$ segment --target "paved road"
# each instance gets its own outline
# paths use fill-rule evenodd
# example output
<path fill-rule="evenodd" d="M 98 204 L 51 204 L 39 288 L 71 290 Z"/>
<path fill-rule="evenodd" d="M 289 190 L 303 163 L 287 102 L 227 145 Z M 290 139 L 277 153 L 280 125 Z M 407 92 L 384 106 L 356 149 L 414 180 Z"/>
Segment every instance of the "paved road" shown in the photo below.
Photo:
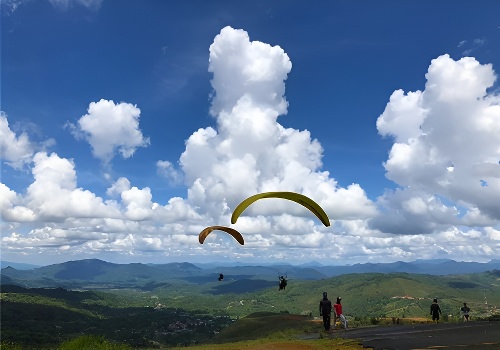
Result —
<path fill-rule="evenodd" d="M 401 325 L 370 327 L 351 329 L 343 335 L 347 338 L 361 339 L 364 347 L 371 348 L 378 350 L 411 350 L 432 349 L 455 350 L 460 349 L 477 350 L 481 349 L 492 350 L 496 350 L 500 349 L 500 322 L 479 322 L 457 323 L 426 324 L 420 325 Z M 334 331 L 332 335 L 334 338 L 340 336 L 342 331 Z"/>

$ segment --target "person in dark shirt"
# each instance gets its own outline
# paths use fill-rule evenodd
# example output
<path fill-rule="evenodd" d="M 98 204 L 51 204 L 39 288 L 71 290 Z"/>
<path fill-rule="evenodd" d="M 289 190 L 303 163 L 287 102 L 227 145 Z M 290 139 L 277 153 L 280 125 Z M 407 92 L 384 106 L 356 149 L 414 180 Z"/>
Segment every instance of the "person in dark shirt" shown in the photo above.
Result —
<path fill-rule="evenodd" d="M 462 312 L 464 322 L 468 322 L 469 320 L 469 315 L 470 309 L 464 301 L 463 306 L 462 308 L 461 306 L 461 314 Z"/>
<path fill-rule="evenodd" d="M 323 319 L 323 324 L 326 331 L 330 331 L 331 321 L 331 317 L 332 305 L 331 301 L 327 298 L 327 292 L 323 292 L 323 298 L 320 302 L 319 307 L 319 312 L 321 317 L 322 315 Z"/>
<path fill-rule="evenodd" d="M 441 315 L 441 310 L 437 301 L 437 299 L 434 299 L 433 302 L 430 307 L 430 313 L 432 316 L 432 320 L 438 323 L 439 323 L 440 313 Z"/>

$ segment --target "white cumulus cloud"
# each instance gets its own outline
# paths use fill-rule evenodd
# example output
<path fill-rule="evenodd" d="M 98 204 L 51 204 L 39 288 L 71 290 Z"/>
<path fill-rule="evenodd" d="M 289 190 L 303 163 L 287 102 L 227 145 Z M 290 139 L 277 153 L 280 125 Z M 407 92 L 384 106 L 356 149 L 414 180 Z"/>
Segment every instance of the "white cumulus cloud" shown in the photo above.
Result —
<path fill-rule="evenodd" d="M 78 138 L 82 138 L 89 142 L 91 146 L 93 155 L 105 163 L 109 162 L 114 158 L 116 151 L 124 158 L 129 158 L 134 154 L 138 147 L 147 147 L 150 143 L 149 138 L 143 136 L 142 132 L 139 127 L 140 109 L 129 103 L 123 102 L 116 104 L 112 101 L 102 99 L 98 102 L 94 102 L 90 103 L 87 114 L 80 118 L 77 125 L 70 124 L 73 134 Z"/>
<path fill-rule="evenodd" d="M 496 78 L 493 68 L 470 57 L 455 61 L 446 55 L 433 60 L 426 75 L 427 83 L 420 92 L 395 91 L 377 122 L 378 133 L 394 140 L 385 168 L 387 177 L 400 187 L 385 193 L 373 204 L 359 183 L 342 188 L 322 164 L 323 148 L 308 130 L 285 128 L 277 120 L 286 116 L 288 105 L 285 95 L 285 82 L 292 66 L 290 59 L 281 47 L 251 40 L 245 31 L 226 27 L 215 38 L 210 48 L 209 64 L 214 92 L 210 111 L 216 122 L 213 127 L 201 127 L 189 136 L 178 162 L 157 161 L 157 173 L 177 184 L 183 180 L 187 190 L 186 198 L 174 197 L 159 203 L 152 187 L 139 187 L 125 177 L 118 177 L 100 196 L 78 185 L 77 159 L 68 159 L 50 152 L 37 152 L 27 136 L 17 135 L 9 128 L 6 115 L 0 115 L 2 159 L 18 169 L 30 162 L 33 180 L 26 190 L 18 192 L 0 182 L 0 205 L 3 252 L 72 258 L 131 256 L 146 260 L 176 259 L 228 259 L 293 262 L 316 260 L 333 264 L 437 258 L 484 260 L 497 258 L 500 247 L 500 163 L 500 99 L 489 91 Z M 108 164 L 118 152 L 124 158 L 130 158 L 139 147 L 146 147 L 150 143 L 139 127 L 140 109 L 131 104 L 103 100 L 89 104 L 88 112 L 71 128 L 74 135 L 88 141 L 95 157 Z M 227 234 L 215 231 L 202 247 L 196 237 L 203 228 L 213 225 L 230 225 L 231 211 L 246 197 L 264 191 L 292 191 L 304 194 L 320 204 L 330 218 L 331 226 L 326 229 L 314 215 L 297 203 L 276 199 L 264 199 L 249 207 L 233 226 L 245 236 L 245 246 L 241 247 Z"/>
<path fill-rule="evenodd" d="M 491 64 L 482 64 L 472 57 L 466 57 L 456 61 L 446 55 L 433 59 L 426 75 L 427 82 L 423 91 L 405 93 L 400 90 L 394 91 L 384 112 L 376 122 L 380 134 L 393 137 L 395 142 L 385 163 L 386 176 L 401 186 L 400 190 L 386 193 L 379 202 L 391 212 L 373 220 L 374 226 L 394 233 L 417 232 L 428 233 L 440 228 L 458 224 L 472 226 L 499 225 L 500 216 L 500 96 L 488 92 L 497 78 Z"/>
<path fill-rule="evenodd" d="M 157 173 L 166 178 L 172 185 L 176 185 L 181 183 L 183 178 L 183 175 L 181 171 L 174 166 L 171 162 L 159 160 L 156 164 L 157 168 Z"/>
<path fill-rule="evenodd" d="M 20 169 L 27 163 L 31 162 L 35 147 L 29 139 L 28 135 L 24 133 L 17 135 L 10 129 L 6 114 L 4 112 L 0 112 L 0 160 L 6 163 L 16 169 Z"/>
<path fill-rule="evenodd" d="M 189 188 L 188 198 L 191 204 L 210 215 L 215 221 L 224 224 L 228 214 L 240 201 L 249 196 L 263 191 L 294 191 L 308 196 L 319 203 L 331 218 L 356 218 L 373 216 L 377 210 L 359 185 L 355 184 L 346 188 L 340 188 L 328 172 L 321 170 L 322 148 L 318 140 L 312 139 L 309 131 L 285 128 L 276 121 L 278 117 L 287 113 L 288 103 L 285 98 L 285 81 L 292 66 L 290 59 L 281 47 L 250 40 L 246 31 L 224 27 L 210 47 L 209 71 L 213 73 L 212 85 L 215 93 L 211 111 L 217 122 L 217 129 L 209 127 L 198 130 L 190 136 L 186 143 L 186 148 L 179 161 Z M 247 212 L 251 214 L 274 215 L 292 214 L 312 218 L 306 210 L 287 201 L 262 202 Z"/>

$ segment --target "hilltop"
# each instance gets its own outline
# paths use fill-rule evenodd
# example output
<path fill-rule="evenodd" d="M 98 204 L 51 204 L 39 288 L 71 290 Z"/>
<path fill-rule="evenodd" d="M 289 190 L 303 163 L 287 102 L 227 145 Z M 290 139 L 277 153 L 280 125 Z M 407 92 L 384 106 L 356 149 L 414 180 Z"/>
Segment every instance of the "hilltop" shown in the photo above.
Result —
<path fill-rule="evenodd" d="M 377 273 L 399 273 L 422 274 L 441 276 L 460 274 L 476 273 L 495 270 L 500 270 L 500 261 L 493 260 L 488 263 L 458 262 L 451 260 L 419 260 L 411 263 L 403 262 L 373 264 L 373 263 L 351 265 L 347 266 L 318 266 L 314 264 L 301 266 L 285 265 L 277 265 L 255 266 L 248 265 L 228 266 L 219 266 L 187 263 L 146 264 L 140 263 L 118 264 L 96 259 L 85 259 L 27 269 L 28 265 L 12 263 L 6 266 L 7 262 L 2 262 L 1 278 L 2 284 L 15 284 L 26 287 L 56 287 L 92 289 L 129 288 L 139 288 L 145 290 L 150 290 L 171 284 L 195 284 L 199 286 L 206 286 L 217 280 L 219 274 L 224 273 L 225 281 L 233 283 L 217 287 L 212 292 L 216 294 L 227 293 L 241 293 L 269 288 L 277 281 L 278 276 L 285 275 L 291 280 L 299 281 L 308 280 L 323 280 L 332 277 L 350 274 Z"/>
<path fill-rule="evenodd" d="M 72 290 L 55 286 L 48 288 L 29 288 L 5 283 L 19 280 L 4 276 L 1 288 L 2 318 L 2 339 L 27 343 L 53 344 L 59 339 L 69 339 L 83 333 L 105 336 L 114 341 L 122 341 L 144 347 L 152 347 L 155 343 L 172 345 L 196 342 L 223 342 L 255 339 L 266 334 L 282 333 L 289 336 L 288 330 L 306 329 L 305 324 L 318 315 L 318 304 L 323 291 L 328 291 L 331 300 L 340 295 L 343 299 L 344 312 L 353 328 L 390 322 L 392 318 L 399 318 L 402 323 L 419 320 L 428 321 L 429 304 L 434 297 L 438 298 L 442 309 L 444 322 L 458 322 L 460 315 L 459 309 L 463 301 L 467 301 L 472 310 L 472 319 L 486 318 L 499 313 L 500 299 L 500 269 L 487 272 L 471 274 L 441 276 L 401 273 L 386 273 L 350 274 L 317 280 L 290 280 L 286 291 L 279 291 L 276 285 L 269 287 L 260 284 L 266 277 L 244 275 L 219 282 L 194 283 L 181 279 L 172 279 L 167 282 L 149 281 L 149 289 L 142 284 L 134 288 L 131 281 L 128 288 L 104 288 L 105 279 L 99 284 L 100 289 L 83 289 Z M 82 271 L 79 276 L 96 280 L 107 274 L 106 269 L 115 267 L 99 262 L 94 262 L 103 268 L 92 276 Z M 1 271 L 11 275 L 15 274 L 15 269 L 8 268 Z M 311 329 L 321 331 L 321 323 L 316 323 Z M 239 327 L 245 328 L 245 339 L 241 338 Z M 90 281 L 78 282 L 73 279 L 72 283 L 82 286 Z M 187 265 L 181 268 L 193 271 L 199 269 Z M 53 274 L 60 274 L 62 270 L 53 268 Z M 113 284 L 123 283 L 115 277 Z M 50 280 L 50 284 L 56 284 L 58 280 Z M 253 282 L 259 288 L 252 288 Z"/>
<path fill-rule="evenodd" d="M 345 311 L 354 317 L 379 317 L 383 315 L 399 317 L 411 315 L 426 316 L 429 301 L 436 297 L 442 301 L 444 307 L 457 314 L 457 306 L 467 300 L 474 311 L 486 314 L 500 304 L 500 294 L 497 269 L 479 273 L 438 275 L 400 272 L 378 273 L 352 273 L 329 277 L 311 267 L 277 265 L 271 266 L 245 266 L 204 269 L 191 263 L 147 264 L 116 264 L 94 259 L 87 259 L 46 266 L 28 270 L 18 270 L 12 267 L 1 269 L 1 285 L 15 285 L 27 288 L 63 288 L 71 290 L 95 290 L 112 291 L 129 305 L 145 306 L 166 305 L 193 310 L 203 307 L 209 312 L 223 310 L 234 316 L 242 316 L 261 311 L 285 311 L 298 314 L 316 313 L 318 299 L 326 290 L 332 299 L 339 295 L 343 298 Z M 277 274 L 288 275 L 289 284 L 286 290 L 277 293 Z M 449 260 L 432 263 L 426 261 L 424 265 L 452 264 Z M 219 272 L 224 272 L 224 281 L 218 281 Z M 482 267 L 495 267 L 497 263 L 493 262 Z M 408 266 L 390 264 L 390 269 L 400 266 Z M 141 298 L 135 296 L 140 292 Z"/>

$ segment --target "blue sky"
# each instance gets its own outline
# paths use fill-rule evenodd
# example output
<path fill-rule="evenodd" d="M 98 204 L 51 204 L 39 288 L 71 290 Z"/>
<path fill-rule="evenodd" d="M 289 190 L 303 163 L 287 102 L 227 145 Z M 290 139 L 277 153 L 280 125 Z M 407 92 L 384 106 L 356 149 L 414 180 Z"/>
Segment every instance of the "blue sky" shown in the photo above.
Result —
<path fill-rule="evenodd" d="M 315 260 L 327 265 L 439 258 L 485 262 L 500 257 L 500 101 L 496 71 L 500 65 L 498 3 L 455 1 L 313 1 L 217 1 L 1 0 L 1 164 L 0 201 L 3 260 L 43 264 L 82 258 L 99 258 L 114 262 L 225 261 L 300 263 Z M 260 191 L 299 191 L 320 203 L 333 223 L 327 229 L 313 216 L 291 203 L 268 199 L 255 204 L 234 226 L 229 223 L 232 210 L 243 199 Z M 243 234 L 247 243 L 242 247 L 222 233 L 214 232 L 202 246 L 197 241 L 198 232 L 210 225 L 233 226 Z"/>

